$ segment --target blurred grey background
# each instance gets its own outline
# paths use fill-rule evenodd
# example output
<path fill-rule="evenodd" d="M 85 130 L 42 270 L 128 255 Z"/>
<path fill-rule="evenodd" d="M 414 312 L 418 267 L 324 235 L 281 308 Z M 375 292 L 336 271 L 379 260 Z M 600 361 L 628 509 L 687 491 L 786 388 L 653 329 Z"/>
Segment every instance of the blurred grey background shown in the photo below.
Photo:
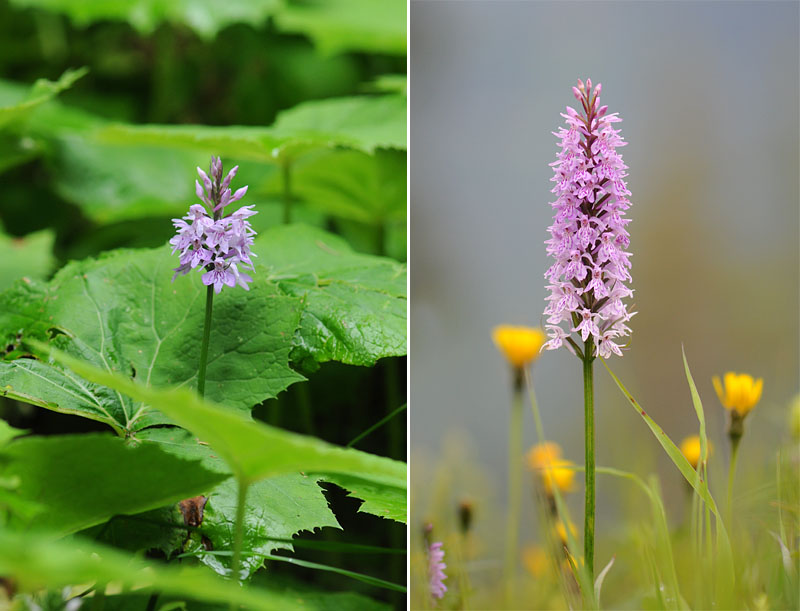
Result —
<path fill-rule="evenodd" d="M 785 442 L 786 405 L 798 390 L 799 143 L 800 6 L 799 2 L 434 2 L 410 1 L 410 190 L 412 526 L 463 496 L 480 497 L 479 505 L 503 509 L 506 492 L 507 445 L 510 390 L 508 368 L 490 341 L 491 328 L 500 323 L 543 325 L 545 245 L 551 218 L 551 164 L 557 153 L 556 131 L 566 105 L 576 104 L 570 89 L 580 77 L 603 83 L 602 102 L 623 118 L 622 134 L 629 144 L 621 151 L 629 168 L 632 269 L 636 311 L 630 350 L 608 364 L 676 443 L 698 429 L 680 357 L 683 344 L 704 404 L 716 453 L 716 495 L 724 490 L 723 466 L 727 452 L 724 415 L 712 388 L 711 376 L 731 369 L 765 378 L 762 402 L 748 419 L 739 468 L 761 471 L 780 440 Z M 659 471 L 666 491 L 677 491 L 681 478 L 598 362 L 595 367 L 598 464 L 646 473 Z M 544 353 L 533 369 L 547 436 L 561 443 L 569 459 L 583 462 L 583 412 L 580 362 L 564 350 Z M 599 478 L 598 532 L 613 526 L 620 488 Z M 570 499 L 576 523 L 581 521 L 582 493 Z M 441 471 L 443 456 L 471 473 Z M 525 444 L 535 441 L 530 411 L 526 412 Z"/>

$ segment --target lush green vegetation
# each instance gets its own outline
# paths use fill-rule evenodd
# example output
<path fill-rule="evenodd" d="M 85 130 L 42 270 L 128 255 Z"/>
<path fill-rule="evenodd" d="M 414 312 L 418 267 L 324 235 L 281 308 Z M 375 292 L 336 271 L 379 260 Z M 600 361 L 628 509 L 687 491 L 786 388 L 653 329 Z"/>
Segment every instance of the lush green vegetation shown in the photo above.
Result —
<path fill-rule="evenodd" d="M 25 0 L 0 5 L 0 169 L 3 179 L 0 279 L 0 578 L 0 604 L 55 609 L 78 605 L 113 609 L 236 608 L 405 608 L 406 111 L 405 3 L 260 1 L 209 3 L 159 1 L 111 3 Z M 253 205 L 255 270 L 249 291 L 227 286 L 213 300 L 204 398 L 195 393 L 203 338 L 206 290 L 198 273 L 171 279 L 179 260 L 167 243 L 175 231 L 171 219 L 183 216 L 195 200 L 195 167 L 207 168 L 212 154 L 239 168 L 235 186 L 250 185 L 242 204 Z"/>

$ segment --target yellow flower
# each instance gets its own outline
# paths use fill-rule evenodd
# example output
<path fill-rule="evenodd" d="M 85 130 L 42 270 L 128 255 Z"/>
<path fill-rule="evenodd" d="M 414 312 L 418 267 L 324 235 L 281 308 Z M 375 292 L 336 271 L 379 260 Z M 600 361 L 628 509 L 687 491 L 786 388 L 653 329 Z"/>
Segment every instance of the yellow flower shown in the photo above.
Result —
<path fill-rule="evenodd" d="M 546 574 L 549 564 L 547 553 L 540 547 L 536 545 L 527 546 L 523 551 L 523 563 L 528 572 L 534 577 L 538 578 Z"/>
<path fill-rule="evenodd" d="M 727 372 L 724 376 L 724 388 L 719 376 L 713 376 L 712 381 L 721 403 L 726 409 L 735 411 L 741 417 L 746 416 L 755 406 L 761 398 L 763 383 L 762 377 L 756 380 L 749 374 L 737 374 L 733 372 Z"/>
<path fill-rule="evenodd" d="M 574 490 L 574 462 L 560 458 L 562 449 L 555 442 L 547 442 L 532 447 L 527 456 L 528 466 L 539 474 L 546 493 L 552 496 L 553 486 L 557 487 L 562 492 L 570 492 Z"/>
<path fill-rule="evenodd" d="M 559 539 L 563 545 L 567 545 L 567 532 L 563 522 L 562 521 L 558 521 L 555 526 L 555 531 Z M 569 530 L 573 537 L 573 538 L 577 538 L 577 533 L 575 525 L 570 521 L 568 519 L 568 524 Z"/>
<path fill-rule="evenodd" d="M 701 449 L 700 438 L 697 434 L 684 439 L 680 446 L 680 450 L 694 469 L 697 469 L 701 455 Z M 712 445 L 709 440 L 707 448 L 709 457 L 712 452 Z"/>
<path fill-rule="evenodd" d="M 547 441 L 533 446 L 528 453 L 527 458 L 530 469 L 538 469 L 554 460 L 561 458 L 562 452 L 561 448 L 556 442 Z"/>
<path fill-rule="evenodd" d="M 495 344 L 512 366 L 519 369 L 524 367 L 538 358 L 541 348 L 546 340 L 546 336 L 541 329 L 521 326 L 500 325 L 494 328 L 492 335 Z"/>

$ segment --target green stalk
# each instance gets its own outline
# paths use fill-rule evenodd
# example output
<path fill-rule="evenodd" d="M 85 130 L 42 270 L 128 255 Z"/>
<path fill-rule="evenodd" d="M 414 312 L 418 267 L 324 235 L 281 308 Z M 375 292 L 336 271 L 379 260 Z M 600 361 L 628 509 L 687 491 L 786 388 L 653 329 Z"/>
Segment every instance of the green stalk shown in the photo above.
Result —
<path fill-rule="evenodd" d="M 208 355 L 212 314 L 214 290 L 212 285 L 207 286 L 205 316 L 202 345 L 201 346 L 200 364 L 198 374 L 198 382 L 197 389 L 200 396 L 204 396 Z"/>
<path fill-rule="evenodd" d="M 583 364 L 585 422 L 585 492 L 584 535 L 584 561 L 592 584 L 594 580 L 594 542 L 595 520 L 595 447 L 593 384 L 593 342 L 591 338 L 585 341 Z"/>
<path fill-rule="evenodd" d="M 508 516 L 506 524 L 505 571 L 506 603 L 511 606 L 515 590 L 518 541 L 520 514 L 522 466 L 523 400 L 522 392 L 523 388 L 524 372 L 521 368 L 515 368 L 514 373 L 513 392 L 509 431 L 509 475 Z"/>
<path fill-rule="evenodd" d="M 730 436 L 731 442 L 731 457 L 729 466 L 727 496 L 727 522 L 730 528 L 732 528 L 733 504 L 733 493 L 735 474 L 738 457 L 738 451 L 741 438 L 740 436 Z"/>
<path fill-rule="evenodd" d="M 237 505 L 234 540 L 234 546 L 232 564 L 232 576 L 234 580 L 239 581 L 239 575 L 241 564 L 241 559 L 244 531 L 244 525 L 246 498 L 249 483 L 241 479 L 237 483 L 238 490 L 237 499 Z M 231 604 L 231 610 L 235 606 Z"/>
<path fill-rule="evenodd" d="M 287 224 L 291 223 L 292 202 L 291 187 L 291 167 L 290 162 L 286 161 L 281 164 L 283 193 L 283 223 Z"/>

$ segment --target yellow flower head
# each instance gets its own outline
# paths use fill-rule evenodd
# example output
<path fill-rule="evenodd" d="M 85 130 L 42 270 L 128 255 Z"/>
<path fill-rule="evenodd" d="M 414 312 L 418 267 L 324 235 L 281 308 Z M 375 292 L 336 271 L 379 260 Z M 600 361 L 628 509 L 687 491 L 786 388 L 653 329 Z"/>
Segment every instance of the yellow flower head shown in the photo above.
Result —
<path fill-rule="evenodd" d="M 536 545 L 527 546 L 523 551 L 523 563 L 528 572 L 534 577 L 538 578 L 545 575 L 549 566 L 548 556 L 544 549 Z"/>
<path fill-rule="evenodd" d="M 548 441 L 533 446 L 528 453 L 527 458 L 530 469 L 539 469 L 553 461 L 561 458 L 562 454 L 561 447 L 555 442 Z"/>
<path fill-rule="evenodd" d="M 740 417 L 746 416 L 756 405 L 761 398 L 763 383 L 762 377 L 756 380 L 749 374 L 737 374 L 733 372 L 727 372 L 724 376 L 724 387 L 718 376 L 713 376 L 712 381 L 721 403 L 726 409 L 736 411 Z"/>
<path fill-rule="evenodd" d="M 516 368 L 523 368 L 538 358 L 540 350 L 546 339 L 545 335 L 541 329 L 528 327 L 501 325 L 494 328 L 492 335 L 495 344 L 512 366 Z"/>
<path fill-rule="evenodd" d="M 531 448 L 527 456 L 528 466 L 539 474 L 546 493 L 552 495 L 553 488 L 557 487 L 561 492 L 571 492 L 574 488 L 574 465 L 571 461 L 560 458 L 562 449 L 555 442 L 546 442 Z"/>
<path fill-rule="evenodd" d="M 700 438 L 697 434 L 684 439 L 680 446 L 680 450 L 694 469 L 697 469 L 701 455 L 701 447 Z M 712 446 L 709 440 L 707 448 L 709 457 L 712 452 Z"/>
<path fill-rule="evenodd" d="M 565 527 L 563 521 L 558 521 L 555 525 L 555 531 L 559 539 L 563 545 L 567 545 L 567 532 Z M 568 525 L 570 533 L 572 534 L 573 538 L 577 538 L 577 533 L 575 525 L 570 521 L 568 519 Z"/>

